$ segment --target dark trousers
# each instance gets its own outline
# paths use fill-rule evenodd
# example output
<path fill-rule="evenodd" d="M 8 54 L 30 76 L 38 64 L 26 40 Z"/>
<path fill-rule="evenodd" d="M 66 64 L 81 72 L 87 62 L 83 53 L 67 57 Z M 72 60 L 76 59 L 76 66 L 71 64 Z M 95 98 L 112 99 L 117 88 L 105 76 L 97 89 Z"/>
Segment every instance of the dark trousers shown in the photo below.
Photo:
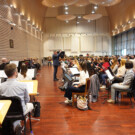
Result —
<path fill-rule="evenodd" d="M 54 80 L 57 79 L 57 72 L 58 66 L 54 66 Z"/>
<path fill-rule="evenodd" d="M 67 99 L 71 100 L 72 94 L 72 92 L 78 92 L 76 93 L 80 92 L 84 92 L 85 90 L 85 85 L 82 86 L 77 88 L 72 86 L 67 88 L 65 92 L 65 93 L 64 97 L 69 98 Z"/>
<path fill-rule="evenodd" d="M 124 78 L 122 77 L 116 77 L 115 75 L 114 82 L 113 80 L 112 84 L 116 83 L 120 83 L 124 81 Z"/>

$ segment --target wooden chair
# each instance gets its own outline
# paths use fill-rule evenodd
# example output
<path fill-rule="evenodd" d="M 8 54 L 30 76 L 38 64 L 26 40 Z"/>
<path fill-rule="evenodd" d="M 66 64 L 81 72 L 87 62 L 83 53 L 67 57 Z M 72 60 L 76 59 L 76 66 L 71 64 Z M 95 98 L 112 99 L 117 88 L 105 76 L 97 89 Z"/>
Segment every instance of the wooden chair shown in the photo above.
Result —
<path fill-rule="evenodd" d="M 86 79 L 86 83 L 85 90 L 84 92 L 72 92 L 72 106 L 74 106 L 75 99 L 74 96 L 75 95 L 87 96 L 88 95 L 88 91 L 90 86 L 90 79 L 88 79 L 90 78 Z"/>

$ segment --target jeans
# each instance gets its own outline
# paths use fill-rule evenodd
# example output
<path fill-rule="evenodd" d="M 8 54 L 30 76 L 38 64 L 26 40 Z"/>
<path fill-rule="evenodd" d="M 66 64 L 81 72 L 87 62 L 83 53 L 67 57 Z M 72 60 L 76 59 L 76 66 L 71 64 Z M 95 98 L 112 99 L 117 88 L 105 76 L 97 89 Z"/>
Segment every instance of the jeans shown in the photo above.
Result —
<path fill-rule="evenodd" d="M 106 76 L 106 74 L 102 74 L 101 77 L 103 86 L 104 85 L 106 85 L 107 74 Z"/>
<path fill-rule="evenodd" d="M 114 100 L 115 100 L 115 96 L 116 94 L 115 93 L 118 88 L 120 92 L 121 89 L 121 91 L 129 89 L 130 86 L 126 85 L 123 85 L 118 83 L 114 83 L 113 85 L 112 83 L 111 90 L 111 99 Z"/>
<path fill-rule="evenodd" d="M 54 66 L 54 77 L 53 75 L 54 80 L 57 79 L 57 72 L 58 66 Z"/>

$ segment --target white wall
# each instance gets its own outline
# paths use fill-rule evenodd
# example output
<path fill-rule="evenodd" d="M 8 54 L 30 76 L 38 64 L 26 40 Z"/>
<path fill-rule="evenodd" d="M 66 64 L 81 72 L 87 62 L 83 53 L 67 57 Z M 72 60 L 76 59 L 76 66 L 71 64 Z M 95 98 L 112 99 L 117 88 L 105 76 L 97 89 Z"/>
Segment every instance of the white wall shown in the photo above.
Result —
<path fill-rule="evenodd" d="M 80 21 L 80 25 L 79 23 L 77 26 L 76 21 L 72 21 L 67 24 L 65 22 L 59 21 L 54 18 L 47 18 L 45 24 L 46 29 L 46 33 L 44 36 L 44 57 L 51 56 L 53 52 L 51 51 L 55 50 L 59 50 L 60 49 L 65 51 L 67 56 L 72 55 L 77 55 L 82 54 L 84 55 L 88 53 L 90 54 L 99 55 L 111 55 L 111 37 L 109 33 L 109 21 L 108 17 L 102 17 L 102 18 L 96 21 L 89 23 L 87 21 L 83 20 Z"/>

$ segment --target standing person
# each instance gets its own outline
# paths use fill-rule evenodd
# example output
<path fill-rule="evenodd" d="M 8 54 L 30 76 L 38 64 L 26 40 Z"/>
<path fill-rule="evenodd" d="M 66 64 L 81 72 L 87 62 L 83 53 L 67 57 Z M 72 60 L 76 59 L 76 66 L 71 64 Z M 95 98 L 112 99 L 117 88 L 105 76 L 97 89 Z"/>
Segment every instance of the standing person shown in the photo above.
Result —
<path fill-rule="evenodd" d="M 59 59 L 61 52 L 60 50 L 59 54 L 57 51 L 54 51 L 54 53 L 52 57 L 53 61 L 54 72 L 54 76 L 53 77 L 54 81 L 58 81 L 57 76 L 57 71 L 59 64 Z"/>

